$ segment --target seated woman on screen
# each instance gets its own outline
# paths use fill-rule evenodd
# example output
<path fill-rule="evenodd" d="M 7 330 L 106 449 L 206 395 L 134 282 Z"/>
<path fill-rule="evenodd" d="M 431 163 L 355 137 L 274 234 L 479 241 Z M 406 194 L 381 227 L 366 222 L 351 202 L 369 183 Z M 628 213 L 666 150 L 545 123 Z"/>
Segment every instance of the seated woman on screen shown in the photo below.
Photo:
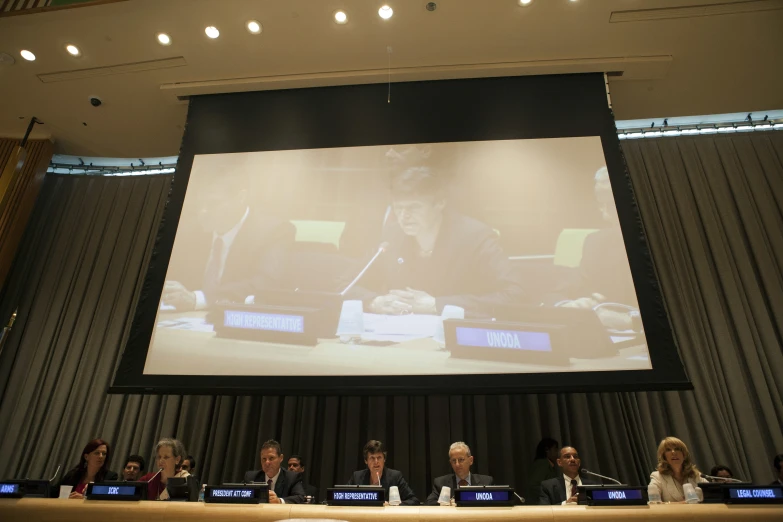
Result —
<path fill-rule="evenodd" d="M 689 483 L 696 488 L 699 483 L 706 482 L 692 460 L 689 452 L 684 442 L 675 437 L 667 437 L 660 442 L 657 453 L 658 469 L 650 475 L 650 486 L 657 487 L 661 494 L 661 501 L 666 502 L 685 502 L 684 484 Z"/>
<path fill-rule="evenodd" d="M 59 485 L 62 486 L 72 486 L 72 491 L 68 498 L 77 499 L 83 499 L 85 490 L 87 485 L 92 482 L 99 482 L 117 480 L 118 476 L 115 472 L 109 470 L 108 467 L 110 459 L 110 447 L 107 442 L 99 438 L 89 441 L 81 453 L 80 460 L 78 464 L 64 475 Z"/>
<path fill-rule="evenodd" d="M 145 475 L 139 480 L 148 482 L 148 489 L 147 500 L 167 500 L 169 497 L 166 486 L 170 478 L 183 478 L 189 476 L 189 472 L 181 469 L 183 463 L 187 455 L 184 445 L 179 440 L 170 438 L 163 438 L 158 443 L 156 447 L 156 470 Z"/>

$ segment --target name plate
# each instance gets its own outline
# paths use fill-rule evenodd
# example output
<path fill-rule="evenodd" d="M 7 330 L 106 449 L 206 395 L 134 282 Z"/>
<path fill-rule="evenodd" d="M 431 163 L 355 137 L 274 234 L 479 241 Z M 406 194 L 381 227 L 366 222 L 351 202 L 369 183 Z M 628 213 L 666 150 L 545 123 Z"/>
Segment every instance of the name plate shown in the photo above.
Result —
<path fill-rule="evenodd" d="M 19 482 L 4 482 L 0 484 L 0 498 L 21 498 L 23 495 L 23 488 Z"/>
<path fill-rule="evenodd" d="M 133 501 L 146 500 L 147 486 L 147 482 L 133 482 L 111 481 L 112 482 L 89 483 L 85 491 L 85 496 L 86 500 L 104 500 Z"/>
<path fill-rule="evenodd" d="M 224 327 L 251 330 L 256 330 L 272 332 L 297 333 L 305 333 L 305 317 L 300 315 L 233 310 L 224 310 Z"/>
<path fill-rule="evenodd" d="M 513 506 L 515 501 L 515 497 L 513 493 L 513 489 L 508 486 L 468 486 L 457 488 L 454 493 L 454 498 L 455 502 L 458 507 L 477 506 Z"/>
<path fill-rule="evenodd" d="M 268 503 L 268 484 L 247 484 L 245 485 L 234 485 L 206 486 L 204 493 L 204 503 L 210 503 L 239 504 L 251 504 Z"/>
<path fill-rule="evenodd" d="M 648 500 L 646 492 L 646 488 L 627 486 L 579 486 L 579 494 L 580 504 L 595 506 L 632 505 L 646 505 Z"/>
<path fill-rule="evenodd" d="M 558 365 L 569 364 L 568 355 L 556 349 L 556 339 L 560 334 L 558 326 L 539 325 L 481 320 L 444 320 L 444 330 L 447 350 L 451 352 L 451 357 L 455 358 L 489 360 L 519 363 Z"/>
<path fill-rule="evenodd" d="M 327 504 L 334 506 L 383 506 L 385 501 L 385 490 L 381 487 L 349 486 L 340 486 L 327 489 Z"/>
<path fill-rule="evenodd" d="M 724 487 L 724 501 L 728 504 L 779 504 L 783 503 L 783 486 L 776 485 L 768 486 L 747 485 L 737 486 L 728 485 Z"/>
<path fill-rule="evenodd" d="M 0 498 L 20 498 L 24 497 L 49 498 L 51 489 L 49 481 L 45 480 L 23 479 L 15 479 L 13 480 L 7 480 L 0 483 Z"/>

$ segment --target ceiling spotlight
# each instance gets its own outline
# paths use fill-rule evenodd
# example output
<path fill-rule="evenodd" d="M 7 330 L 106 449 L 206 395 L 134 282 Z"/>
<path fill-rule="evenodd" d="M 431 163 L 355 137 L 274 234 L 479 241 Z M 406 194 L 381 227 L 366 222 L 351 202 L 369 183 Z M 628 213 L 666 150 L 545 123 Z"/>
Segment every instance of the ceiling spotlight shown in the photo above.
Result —
<path fill-rule="evenodd" d="M 251 20 L 247 22 L 246 26 L 248 31 L 252 34 L 259 34 L 262 32 L 262 28 L 261 24 L 257 21 L 253 20 Z"/>
<path fill-rule="evenodd" d="M 31 52 L 27 50 L 22 50 L 20 53 L 23 59 L 27 60 L 28 61 L 33 61 L 36 59 L 35 55 Z"/>
<path fill-rule="evenodd" d="M 344 24 L 347 23 L 347 19 L 348 19 L 347 15 L 343 10 L 339 10 L 334 13 L 334 18 L 336 23 L 340 24 Z"/>
<path fill-rule="evenodd" d="M 165 33 L 158 33 L 157 38 L 158 42 L 162 45 L 170 45 L 171 43 L 171 39 L 169 35 Z"/>
<path fill-rule="evenodd" d="M 218 29 L 213 26 L 209 26 L 205 28 L 205 33 L 209 38 L 214 39 L 218 38 L 220 34 Z"/>
<path fill-rule="evenodd" d="M 68 44 L 66 47 L 67 52 L 71 55 L 74 56 L 80 56 L 80 50 L 76 46 L 72 44 Z"/>
<path fill-rule="evenodd" d="M 532 0 L 518 0 L 518 4 L 521 6 L 527 6 L 531 4 L 532 2 Z"/>
<path fill-rule="evenodd" d="M 379 16 L 383 19 L 389 19 L 391 18 L 393 14 L 393 10 L 390 6 L 386 5 L 383 5 L 379 10 L 378 12 Z"/>

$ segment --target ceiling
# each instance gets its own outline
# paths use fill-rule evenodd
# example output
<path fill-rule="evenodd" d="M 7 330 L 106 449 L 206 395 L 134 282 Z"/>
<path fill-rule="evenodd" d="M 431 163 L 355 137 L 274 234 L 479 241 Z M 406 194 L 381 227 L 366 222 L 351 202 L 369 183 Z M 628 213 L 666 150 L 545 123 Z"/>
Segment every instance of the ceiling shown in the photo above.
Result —
<path fill-rule="evenodd" d="M 390 64 L 392 81 L 515 74 L 532 74 L 602 70 L 618 72 L 609 82 L 617 120 L 783 109 L 783 0 L 578 0 L 534 0 L 529 7 L 519 7 L 515 0 L 438 0 L 435 12 L 425 10 L 425 0 L 386 0 L 395 9 L 391 20 L 382 20 L 377 13 L 381 0 L 129 0 L 94 6 L 0 18 L 0 52 L 14 57 L 15 64 L 0 63 L 0 136 L 21 137 L 32 115 L 46 123 L 36 127 L 34 137 L 52 137 L 57 153 L 91 156 L 136 157 L 177 155 L 187 114 L 187 94 L 387 81 Z M 243 24 L 253 18 L 264 26 L 261 35 L 251 35 Z M 333 14 L 339 7 L 349 14 L 347 25 L 334 24 Z M 208 24 L 220 28 L 220 38 L 210 41 L 203 32 Z M 70 42 L 83 51 L 79 58 L 70 57 L 63 48 Z M 155 41 L 158 32 L 171 34 L 172 44 L 164 47 Z M 22 49 L 33 50 L 38 59 L 29 63 L 19 56 Z M 89 96 L 101 97 L 103 106 L 91 107 Z"/>

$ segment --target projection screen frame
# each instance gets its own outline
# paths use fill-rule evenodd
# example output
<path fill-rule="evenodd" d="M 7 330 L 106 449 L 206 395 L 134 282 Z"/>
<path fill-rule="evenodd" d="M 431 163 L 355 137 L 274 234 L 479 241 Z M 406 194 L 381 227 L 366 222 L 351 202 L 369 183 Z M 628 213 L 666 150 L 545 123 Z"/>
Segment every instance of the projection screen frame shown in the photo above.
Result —
<path fill-rule="evenodd" d="M 607 97 L 603 73 L 394 83 L 387 103 L 387 84 L 375 84 L 197 96 L 191 98 L 180 156 L 125 348 L 109 393 L 258 395 L 443 394 L 485 394 L 692 389 L 679 356 L 661 294 Z M 652 370 L 503 374 L 372 376 L 237 376 L 145 375 L 143 371 L 194 157 L 207 154 L 404 144 L 571 137 L 600 136 L 647 339 Z"/>

